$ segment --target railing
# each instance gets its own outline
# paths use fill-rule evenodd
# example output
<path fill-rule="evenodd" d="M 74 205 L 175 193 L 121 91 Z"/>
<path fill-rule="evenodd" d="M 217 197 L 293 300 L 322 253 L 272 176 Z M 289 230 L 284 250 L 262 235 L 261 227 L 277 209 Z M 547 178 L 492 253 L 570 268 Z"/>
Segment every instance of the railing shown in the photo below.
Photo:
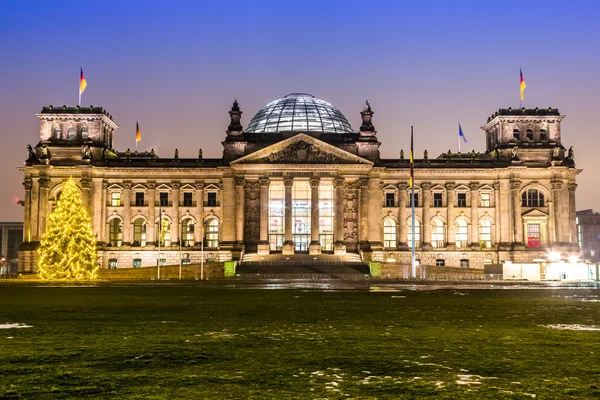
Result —
<path fill-rule="evenodd" d="M 204 201 L 204 206 L 207 207 L 220 207 L 220 202 L 218 201 Z"/>
<path fill-rule="evenodd" d="M 143 201 L 137 202 L 139 201 L 135 201 L 131 203 L 131 207 L 147 207 L 148 205 L 148 201 Z"/>
<path fill-rule="evenodd" d="M 304 274 L 305 273 L 243 273 L 241 274 L 236 274 L 233 279 L 240 280 L 352 280 L 356 281 L 363 280 L 369 280 L 371 275 L 365 274 L 336 274 L 316 273 L 312 274 L 308 273 Z"/>
<path fill-rule="evenodd" d="M 173 204 L 173 202 L 171 201 L 166 202 L 156 201 L 155 203 L 155 207 L 171 207 Z"/>

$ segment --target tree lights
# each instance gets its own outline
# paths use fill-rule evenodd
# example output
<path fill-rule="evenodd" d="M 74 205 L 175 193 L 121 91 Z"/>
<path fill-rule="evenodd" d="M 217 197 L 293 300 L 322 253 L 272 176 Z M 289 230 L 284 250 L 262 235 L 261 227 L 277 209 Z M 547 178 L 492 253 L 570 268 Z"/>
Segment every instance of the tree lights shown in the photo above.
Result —
<path fill-rule="evenodd" d="M 56 208 L 50 213 L 48 225 L 39 249 L 38 274 L 43 280 L 82 280 L 95 279 L 98 268 L 96 248 L 96 240 L 92 228 L 90 216 L 82 203 L 81 195 L 74 181 L 70 178 L 64 185 Z"/>

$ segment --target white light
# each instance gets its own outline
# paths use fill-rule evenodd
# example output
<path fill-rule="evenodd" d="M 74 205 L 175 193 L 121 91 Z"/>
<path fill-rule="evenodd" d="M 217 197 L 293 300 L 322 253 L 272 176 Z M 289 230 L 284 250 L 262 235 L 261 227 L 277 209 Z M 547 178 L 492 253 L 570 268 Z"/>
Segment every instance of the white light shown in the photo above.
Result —
<path fill-rule="evenodd" d="M 579 261 L 579 257 L 575 255 L 572 255 L 568 257 L 568 260 L 569 262 L 574 264 L 578 262 Z"/>
<path fill-rule="evenodd" d="M 548 259 L 551 261 L 555 262 L 560 261 L 560 252 L 550 252 L 548 255 Z"/>

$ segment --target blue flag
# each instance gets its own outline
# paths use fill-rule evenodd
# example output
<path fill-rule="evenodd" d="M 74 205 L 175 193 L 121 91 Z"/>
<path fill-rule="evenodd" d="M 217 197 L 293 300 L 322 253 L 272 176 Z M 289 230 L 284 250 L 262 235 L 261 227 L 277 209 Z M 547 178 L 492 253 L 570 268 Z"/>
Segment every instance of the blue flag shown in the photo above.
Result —
<path fill-rule="evenodd" d="M 468 143 L 468 142 L 462 130 L 462 128 L 459 122 L 459 138 L 463 138 L 461 139 L 465 142 L 463 143 Z"/>

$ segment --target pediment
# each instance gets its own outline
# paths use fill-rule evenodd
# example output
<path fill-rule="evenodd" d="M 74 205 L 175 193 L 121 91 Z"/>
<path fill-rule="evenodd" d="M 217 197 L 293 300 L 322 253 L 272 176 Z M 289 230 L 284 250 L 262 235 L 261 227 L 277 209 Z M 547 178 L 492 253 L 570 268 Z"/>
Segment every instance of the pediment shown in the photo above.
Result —
<path fill-rule="evenodd" d="M 247 164 L 353 164 L 372 165 L 374 164 L 370 161 L 334 146 L 308 135 L 301 133 L 245 156 L 231 162 L 232 165 Z"/>
<path fill-rule="evenodd" d="M 204 190 L 211 191 L 216 191 L 220 190 L 220 189 L 219 185 L 212 183 L 208 183 L 204 186 Z"/>
<path fill-rule="evenodd" d="M 439 184 L 435 184 L 431 189 L 433 191 L 437 192 L 441 192 L 445 191 L 445 187 Z"/>
<path fill-rule="evenodd" d="M 182 191 L 195 191 L 196 188 L 192 185 L 187 183 L 185 184 L 183 184 L 180 189 Z"/>
<path fill-rule="evenodd" d="M 163 183 L 158 185 L 157 184 L 156 189 L 158 191 L 167 191 L 171 190 L 171 187 L 168 185 Z"/>
<path fill-rule="evenodd" d="M 148 188 L 144 185 L 139 183 L 137 184 L 136 184 L 130 188 L 134 191 L 138 191 L 140 192 L 142 191 L 146 191 L 147 189 Z"/>
<path fill-rule="evenodd" d="M 110 191 L 122 191 L 124 187 L 118 184 L 114 183 L 110 185 L 106 188 Z"/>
<path fill-rule="evenodd" d="M 382 190 L 392 190 L 394 191 L 398 189 L 395 185 L 391 184 L 385 184 L 384 186 L 383 184 Z"/>
<path fill-rule="evenodd" d="M 494 191 L 494 188 L 491 186 L 487 184 L 485 184 L 478 188 L 479 191 Z"/>
<path fill-rule="evenodd" d="M 533 209 L 521 215 L 525 219 L 541 218 L 545 219 L 549 217 L 548 214 L 538 209 Z"/>
<path fill-rule="evenodd" d="M 466 192 L 470 191 L 469 187 L 463 184 L 460 184 L 456 186 L 455 189 L 456 192 Z"/>

